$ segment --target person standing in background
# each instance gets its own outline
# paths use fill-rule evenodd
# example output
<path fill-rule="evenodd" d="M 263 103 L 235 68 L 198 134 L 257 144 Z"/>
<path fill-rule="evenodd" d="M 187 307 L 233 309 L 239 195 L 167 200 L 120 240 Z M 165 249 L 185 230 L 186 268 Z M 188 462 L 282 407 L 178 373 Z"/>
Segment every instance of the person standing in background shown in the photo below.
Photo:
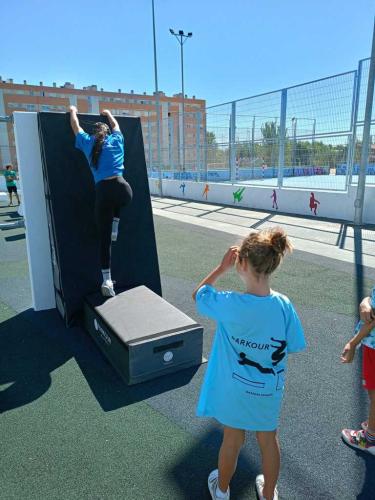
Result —
<path fill-rule="evenodd" d="M 13 192 L 15 195 L 17 200 L 17 204 L 20 205 L 20 199 L 18 194 L 16 182 L 15 182 L 18 178 L 16 171 L 13 168 L 11 164 L 8 164 L 3 172 L 4 178 L 5 176 L 7 190 L 9 195 L 9 207 L 13 206 Z"/>

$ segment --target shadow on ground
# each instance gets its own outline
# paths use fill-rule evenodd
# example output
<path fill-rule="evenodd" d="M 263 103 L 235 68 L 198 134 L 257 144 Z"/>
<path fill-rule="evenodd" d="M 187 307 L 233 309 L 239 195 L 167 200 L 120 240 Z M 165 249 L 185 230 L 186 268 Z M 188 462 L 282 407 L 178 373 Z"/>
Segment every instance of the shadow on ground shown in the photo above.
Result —
<path fill-rule="evenodd" d="M 207 478 L 209 473 L 217 467 L 218 454 L 222 438 L 222 431 L 218 428 L 212 427 L 199 439 L 195 439 L 192 446 L 168 472 L 169 479 L 176 483 L 180 492 L 182 492 L 186 500 L 196 499 L 205 500 L 211 498 L 207 486 Z M 231 484 L 231 497 L 236 498 L 256 499 L 255 486 L 255 481 L 256 475 L 260 472 L 257 464 L 247 457 L 242 454 L 239 458 L 237 470 Z M 249 497 L 249 491 L 253 491 L 253 495 Z"/>
<path fill-rule="evenodd" d="M 369 500 L 374 499 L 375 495 L 375 457 L 373 456 L 367 455 L 363 452 L 357 451 L 357 455 L 362 458 L 365 466 L 365 475 L 363 484 L 362 489 L 360 493 L 357 497 L 357 500 Z"/>
<path fill-rule="evenodd" d="M 30 309 L 0 323 L 0 385 L 8 386 L 0 392 L 0 412 L 9 411 L 30 403 L 43 395 L 51 385 L 51 372 L 74 357 L 101 407 L 105 411 L 111 411 L 180 387 L 189 383 L 199 367 L 184 370 L 168 377 L 163 377 L 135 386 L 126 386 L 83 329 L 79 327 L 65 328 L 56 310 L 37 312 Z"/>

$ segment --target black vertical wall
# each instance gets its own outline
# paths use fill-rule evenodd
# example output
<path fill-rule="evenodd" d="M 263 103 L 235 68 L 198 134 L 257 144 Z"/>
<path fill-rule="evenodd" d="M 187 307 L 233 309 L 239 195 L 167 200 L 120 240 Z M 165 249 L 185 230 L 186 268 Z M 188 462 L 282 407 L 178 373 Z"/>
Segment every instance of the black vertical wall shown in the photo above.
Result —
<path fill-rule="evenodd" d="M 53 113 L 38 113 L 38 119 L 47 209 L 52 252 L 52 260 L 57 306 L 67 325 L 71 324 L 78 318 L 83 306 L 83 300 L 85 296 L 99 289 L 102 279 L 100 269 L 98 240 L 94 217 L 95 187 L 92 175 L 85 157 L 74 145 L 75 137 L 70 127 L 69 114 Z M 118 241 L 112 244 L 112 277 L 116 282 L 116 289 L 123 290 L 143 284 L 161 296 L 161 289 L 159 269 L 143 143 L 141 123 L 139 118 L 119 117 L 118 121 L 125 140 L 125 168 L 124 177 L 130 184 L 133 190 L 133 202 L 122 211 Z M 103 116 L 79 115 L 81 125 L 84 130 L 91 134 L 93 123 L 106 120 Z"/>

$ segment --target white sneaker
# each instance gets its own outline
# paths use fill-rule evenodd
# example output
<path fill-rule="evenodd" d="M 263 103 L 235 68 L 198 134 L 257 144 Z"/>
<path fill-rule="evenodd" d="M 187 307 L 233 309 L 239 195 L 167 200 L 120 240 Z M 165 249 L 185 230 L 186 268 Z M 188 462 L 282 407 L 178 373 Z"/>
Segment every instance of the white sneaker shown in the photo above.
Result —
<path fill-rule="evenodd" d="M 116 295 L 113 287 L 113 283 L 112 280 L 106 280 L 102 283 L 101 288 L 101 292 L 103 296 L 108 297 L 113 297 Z"/>
<path fill-rule="evenodd" d="M 229 500 L 230 498 L 230 493 L 229 486 L 225 496 L 226 497 L 218 497 L 216 493 L 218 486 L 218 469 L 214 469 L 210 474 L 208 478 L 208 488 L 210 492 L 211 496 L 213 500 Z"/>
<path fill-rule="evenodd" d="M 111 241 L 115 242 L 116 240 L 117 242 L 118 236 L 118 232 L 112 232 L 111 235 Z"/>
<path fill-rule="evenodd" d="M 264 480 L 264 476 L 265 475 L 261 474 L 256 477 L 256 483 L 255 481 L 256 487 L 256 489 L 259 500 L 265 500 L 263 494 Z M 277 487 L 275 487 L 274 493 L 273 500 L 279 500 Z"/>

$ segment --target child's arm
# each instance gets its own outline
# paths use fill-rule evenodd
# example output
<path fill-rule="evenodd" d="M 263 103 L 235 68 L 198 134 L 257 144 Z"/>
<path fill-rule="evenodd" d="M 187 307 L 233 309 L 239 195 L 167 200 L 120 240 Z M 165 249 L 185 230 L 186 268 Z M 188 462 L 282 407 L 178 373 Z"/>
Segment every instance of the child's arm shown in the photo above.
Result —
<path fill-rule="evenodd" d="M 77 113 L 77 108 L 74 106 L 70 106 L 70 123 L 73 131 L 76 136 L 79 132 L 80 133 L 85 131 L 80 127 L 78 118 Z"/>
<path fill-rule="evenodd" d="M 375 319 L 375 315 L 371 305 L 370 297 L 365 297 L 362 301 L 359 307 L 359 311 L 360 317 L 361 320 L 367 323 L 372 321 Z"/>
<path fill-rule="evenodd" d="M 221 263 L 205 278 L 201 281 L 194 291 L 192 297 L 195 302 L 196 298 L 196 295 L 198 291 L 202 286 L 207 284 L 214 285 L 218 278 L 232 267 L 235 263 L 238 253 L 238 247 L 234 246 L 229 248 L 223 258 Z"/>
<path fill-rule="evenodd" d="M 118 123 L 116 119 L 114 118 L 112 114 L 109 110 L 106 109 L 102 111 L 102 114 L 108 118 L 112 131 L 120 132 L 120 128 Z"/>
<path fill-rule="evenodd" d="M 364 323 L 357 334 L 346 344 L 340 358 L 343 363 L 351 363 L 354 358 L 356 348 L 362 340 L 364 338 L 369 335 L 372 329 L 375 328 L 375 319 L 370 323 Z"/>

